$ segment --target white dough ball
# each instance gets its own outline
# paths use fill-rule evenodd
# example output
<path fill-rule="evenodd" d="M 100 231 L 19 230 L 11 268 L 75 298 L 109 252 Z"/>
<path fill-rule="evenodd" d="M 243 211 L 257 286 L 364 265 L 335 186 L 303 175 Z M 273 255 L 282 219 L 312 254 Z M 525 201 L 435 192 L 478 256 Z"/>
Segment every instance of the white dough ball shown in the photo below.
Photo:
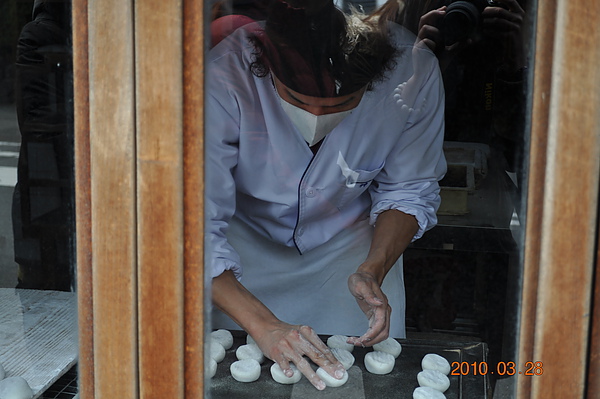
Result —
<path fill-rule="evenodd" d="M 246 359 L 244 360 L 239 360 L 231 364 L 230 369 L 231 374 L 234 379 L 240 382 L 251 382 L 255 381 L 260 377 L 261 367 L 257 360 L 251 359 Z"/>
<path fill-rule="evenodd" d="M 387 338 L 387 339 L 379 343 L 373 345 L 373 350 L 391 354 L 394 358 L 398 358 L 402 350 L 402 346 L 398 341 L 393 338 Z"/>
<path fill-rule="evenodd" d="M 423 371 L 428 369 L 440 371 L 442 373 L 446 375 L 450 374 L 451 367 L 449 362 L 443 357 L 439 355 L 431 353 L 424 356 L 421 363 Z"/>
<path fill-rule="evenodd" d="M 4 379 L 5 375 L 5 371 L 1 363 L 0 366 L 0 380 Z"/>
<path fill-rule="evenodd" d="M 343 376 L 341 379 L 337 379 L 327 373 L 323 368 L 319 367 L 316 372 L 316 373 L 320 379 L 324 382 L 326 386 L 331 387 L 338 387 L 343 385 L 347 382 L 348 378 L 348 374 L 345 370 Z"/>
<path fill-rule="evenodd" d="M 255 341 L 250 335 L 249 333 L 246 337 L 246 343 L 249 344 L 257 345 Z"/>
<path fill-rule="evenodd" d="M 211 358 L 207 361 L 209 361 L 209 363 L 205 373 L 208 378 L 212 378 L 215 376 L 217 369 L 217 362 L 213 359 Z"/>
<path fill-rule="evenodd" d="M 388 353 L 384 352 L 377 351 L 368 352 L 365 356 L 364 363 L 366 368 L 370 373 L 375 374 L 382 375 L 390 373 L 393 369 L 395 364 L 395 360 L 394 356 Z"/>
<path fill-rule="evenodd" d="M 236 351 L 236 356 L 238 360 L 253 359 L 260 363 L 264 362 L 264 355 L 260 349 L 257 345 L 249 344 L 239 346 Z"/>
<path fill-rule="evenodd" d="M 355 359 L 351 352 L 348 351 L 344 349 L 338 348 L 331 348 L 331 352 L 347 371 L 354 364 L 355 360 Z"/>
<path fill-rule="evenodd" d="M 413 392 L 413 399 L 446 399 L 445 395 L 441 392 L 437 390 L 430 387 L 417 387 Z"/>
<path fill-rule="evenodd" d="M 444 374 L 436 370 L 423 370 L 417 374 L 417 378 L 418 382 L 421 387 L 430 387 L 437 390 L 441 392 L 445 392 L 449 388 L 450 384 L 448 377 Z"/>
<path fill-rule="evenodd" d="M 350 352 L 352 352 L 355 346 L 346 342 L 348 338 L 347 336 L 339 335 L 331 335 L 327 340 L 327 345 L 330 349 L 335 348 L 339 348 L 344 349 Z"/>
<path fill-rule="evenodd" d="M 33 392 L 25 379 L 19 376 L 15 376 L 6 378 L 0 381 L 0 399 L 29 399 L 33 398 Z"/>
<path fill-rule="evenodd" d="M 222 345 L 215 341 L 211 340 L 210 345 L 210 357 L 216 361 L 218 363 L 222 361 L 225 357 L 226 352 L 225 351 L 224 347 Z"/>
<path fill-rule="evenodd" d="M 222 345 L 224 348 L 226 350 L 230 349 L 233 345 L 234 340 L 232 334 L 228 330 L 222 329 L 221 329 L 211 332 L 211 338 Z"/>
<path fill-rule="evenodd" d="M 300 371 L 292 364 L 290 364 L 290 368 L 294 371 L 292 377 L 286 376 L 280 366 L 276 362 L 271 366 L 270 370 L 273 380 L 281 384 L 294 384 L 300 381 L 302 375 Z"/>

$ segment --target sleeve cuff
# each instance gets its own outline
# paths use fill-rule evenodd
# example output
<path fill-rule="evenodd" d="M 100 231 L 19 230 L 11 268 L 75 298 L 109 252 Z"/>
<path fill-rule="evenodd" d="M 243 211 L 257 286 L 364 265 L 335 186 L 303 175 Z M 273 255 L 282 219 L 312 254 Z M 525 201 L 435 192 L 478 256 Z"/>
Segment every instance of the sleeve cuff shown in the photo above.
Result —
<path fill-rule="evenodd" d="M 378 216 L 382 213 L 388 210 L 392 210 L 393 209 L 415 217 L 418 223 L 419 229 L 411 241 L 411 243 L 422 237 L 426 231 L 434 227 L 437 223 L 437 217 L 434 209 L 431 209 L 431 212 L 426 212 L 416 208 L 404 206 L 400 204 L 396 204 L 392 202 L 386 202 L 373 208 L 370 215 L 370 224 L 375 226 Z"/>

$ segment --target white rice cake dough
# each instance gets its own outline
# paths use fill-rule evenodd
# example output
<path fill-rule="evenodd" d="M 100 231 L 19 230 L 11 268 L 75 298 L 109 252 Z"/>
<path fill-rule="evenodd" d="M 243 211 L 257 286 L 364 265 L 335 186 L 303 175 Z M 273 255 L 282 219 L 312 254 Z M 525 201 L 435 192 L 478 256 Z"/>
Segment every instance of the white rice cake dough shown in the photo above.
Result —
<path fill-rule="evenodd" d="M 15 376 L 6 378 L 0 381 L 0 399 L 32 399 L 34 394 L 32 390 L 29 385 L 25 379 L 19 376 Z"/>
<path fill-rule="evenodd" d="M 225 357 L 226 352 L 223 346 L 219 343 L 211 339 L 210 344 L 210 357 L 216 361 L 218 363 L 222 361 Z"/>
<path fill-rule="evenodd" d="M 351 344 L 346 342 L 348 338 L 347 336 L 339 335 L 331 335 L 327 340 L 327 346 L 331 349 L 335 348 L 339 348 L 344 349 L 350 352 L 352 352 L 355 346 Z"/>
<path fill-rule="evenodd" d="M 264 360 L 264 355 L 260 349 L 257 345 L 249 344 L 245 344 L 247 345 L 242 345 L 237 348 L 236 352 L 236 356 L 238 360 L 252 359 L 256 360 L 260 365 Z"/>
<path fill-rule="evenodd" d="M 395 364 L 395 360 L 394 356 L 388 353 L 379 351 L 373 351 L 369 352 L 365 355 L 364 362 L 366 368 L 370 373 L 375 374 L 382 375 L 390 373 L 393 369 Z"/>
<path fill-rule="evenodd" d="M 445 392 L 449 388 L 450 384 L 449 378 L 444 374 L 439 371 L 435 370 L 423 370 L 417 374 L 417 378 L 418 382 L 421 387 L 429 387 L 437 390 L 441 392 Z"/>
<path fill-rule="evenodd" d="M 346 370 L 347 370 L 354 365 L 355 359 L 351 352 L 347 351 L 347 350 L 339 348 L 331 348 L 331 352 L 342 365 Z"/>
<path fill-rule="evenodd" d="M 450 374 L 451 367 L 449 362 L 443 357 L 439 355 L 431 353 L 424 356 L 421 363 L 423 370 L 436 370 L 446 375 Z"/>
<path fill-rule="evenodd" d="M 337 379 L 327 373 L 327 371 L 320 367 L 316 371 L 316 373 L 320 379 L 324 382 L 326 386 L 331 387 L 339 387 L 345 384 L 348 380 L 348 374 L 345 370 L 342 379 Z"/>
<path fill-rule="evenodd" d="M 376 351 L 385 352 L 391 354 L 394 358 L 398 358 L 402 350 L 401 344 L 395 339 L 390 337 L 383 341 L 379 343 L 373 345 L 373 349 Z"/>
<path fill-rule="evenodd" d="M 238 381 L 247 383 L 256 381 L 260 376 L 261 371 L 261 367 L 259 363 L 254 359 L 246 359 L 242 360 L 238 360 L 231 364 L 230 369 L 231 374 L 234 379 Z"/>
<path fill-rule="evenodd" d="M 300 381 L 302 375 L 300 371 L 292 364 L 290 364 L 290 368 L 292 369 L 293 373 L 292 377 L 286 376 L 280 366 L 276 362 L 271 366 L 270 370 L 273 380 L 281 384 L 294 384 Z"/>
<path fill-rule="evenodd" d="M 435 389 L 428 387 L 417 387 L 413 392 L 413 399 L 446 399 L 446 396 L 441 392 Z"/>
<path fill-rule="evenodd" d="M 210 357 L 208 366 L 206 370 L 206 375 L 208 378 L 212 378 L 216 375 L 217 367 L 217 362 L 213 359 L 211 358 Z"/>
<path fill-rule="evenodd" d="M 221 344 L 224 348 L 226 350 L 230 349 L 233 345 L 234 340 L 232 335 L 230 331 L 224 329 L 220 329 L 215 331 L 211 332 L 211 338 L 215 341 Z"/>

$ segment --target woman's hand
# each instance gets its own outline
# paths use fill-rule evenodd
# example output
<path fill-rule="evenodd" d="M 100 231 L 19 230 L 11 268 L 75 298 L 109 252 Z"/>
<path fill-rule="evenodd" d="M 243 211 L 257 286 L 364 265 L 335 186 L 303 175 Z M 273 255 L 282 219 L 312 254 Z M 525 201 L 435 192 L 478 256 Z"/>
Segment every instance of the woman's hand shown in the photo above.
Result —
<path fill-rule="evenodd" d="M 420 16 L 417 39 L 417 45 L 424 44 L 432 51 L 437 54 L 444 49 L 444 38 L 441 31 L 438 27 L 446 12 L 446 6 L 432 10 Z"/>
<path fill-rule="evenodd" d="M 306 326 L 292 325 L 279 321 L 252 336 L 266 357 L 272 360 L 278 364 L 286 376 L 291 377 L 293 373 L 289 363 L 293 362 L 300 372 L 319 390 L 325 389 L 326 385 L 317 375 L 304 356 L 308 357 L 317 365 L 322 368 L 335 378 L 342 379 L 345 370 L 329 349 L 313 330 L 311 327 Z"/>
<path fill-rule="evenodd" d="M 422 15 L 419 21 L 419 28 L 416 47 L 426 45 L 435 54 L 438 59 L 441 71 L 445 70 L 455 56 L 470 43 L 470 40 L 461 42 L 457 42 L 447 46 L 445 37 L 440 27 L 446 14 L 446 6 L 432 10 Z"/>
<path fill-rule="evenodd" d="M 366 333 L 359 337 L 355 337 L 349 338 L 348 342 L 356 345 L 371 346 L 388 338 L 389 334 L 391 310 L 386 296 L 381 289 L 379 283 L 373 275 L 365 272 L 356 272 L 350 276 L 348 280 L 349 290 L 355 298 L 359 306 L 369 320 L 369 328 Z"/>

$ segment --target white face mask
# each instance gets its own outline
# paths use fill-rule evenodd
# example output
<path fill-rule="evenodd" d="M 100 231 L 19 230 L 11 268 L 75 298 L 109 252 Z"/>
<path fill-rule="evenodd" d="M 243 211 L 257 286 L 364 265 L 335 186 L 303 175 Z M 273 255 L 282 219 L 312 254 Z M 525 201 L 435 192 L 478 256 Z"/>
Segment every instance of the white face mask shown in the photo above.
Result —
<path fill-rule="evenodd" d="M 303 109 L 293 105 L 284 100 L 279 96 L 280 102 L 283 109 L 294 125 L 300 132 L 307 143 L 311 146 L 317 143 L 325 137 L 330 132 L 348 115 L 353 111 L 351 110 L 321 115 L 315 115 Z"/>

